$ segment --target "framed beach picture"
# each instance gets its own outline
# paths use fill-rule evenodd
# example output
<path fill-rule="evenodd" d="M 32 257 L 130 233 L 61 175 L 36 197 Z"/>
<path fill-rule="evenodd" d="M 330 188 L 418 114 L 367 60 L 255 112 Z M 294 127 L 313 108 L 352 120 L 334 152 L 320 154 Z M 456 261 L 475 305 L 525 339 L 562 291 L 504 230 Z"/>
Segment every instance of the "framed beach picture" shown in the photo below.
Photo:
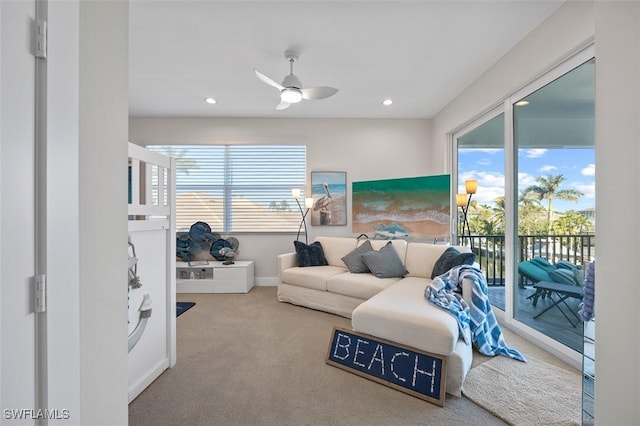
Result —
<path fill-rule="evenodd" d="M 450 175 L 436 175 L 416 177 L 357 182 L 352 182 L 352 233 L 357 234 L 363 233 L 381 239 L 394 239 L 399 238 L 411 240 L 419 240 L 432 239 L 444 240 L 450 237 Z"/>
<path fill-rule="evenodd" d="M 334 225 L 345 226 L 347 222 L 346 214 L 347 210 L 346 183 L 346 172 L 311 172 L 311 189 L 314 202 L 309 214 L 311 215 L 311 224 L 315 226 L 322 225 Z"/>

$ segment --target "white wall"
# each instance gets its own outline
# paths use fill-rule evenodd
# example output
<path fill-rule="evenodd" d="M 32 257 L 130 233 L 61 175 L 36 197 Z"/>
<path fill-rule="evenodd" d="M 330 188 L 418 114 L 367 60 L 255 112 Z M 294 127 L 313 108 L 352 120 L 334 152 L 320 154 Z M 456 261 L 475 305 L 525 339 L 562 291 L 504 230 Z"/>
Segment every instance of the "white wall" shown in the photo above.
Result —
<path fill-rule="evenodd" d="M 128 1 L 80 1 L 80 87 L 80 158 L 80 273 L 81 333 L 81 425 L 124 425 L 128 423 L 127 342 L 127 211 L 128 53 Z"/>
<path fill-rule="evenodd" d="M 640 291 L 632 270 L 640 255 L 637 213 L 640 203 L 635 195 L 629 199 L 629 191 L 637 185 L 640 178 L 637 165 L 640 159 L 640 35 L 640 2 L 568 2 L 437 115 L 432 120 L 433 153 L 447 157 L 447 134 L 515 91 L 583 42 L 594 36 L 596 55 L 596 159 L 598 172 L 596 177 L 598 254 L 596 310 L 596 423 L 604 425 L 636 425 L 640 416 L 640 366 L 640 329 L 638 323 Z"/>
<path fill-rule="evenodd" d="M 30 48 L 31 20 L 35 18 L 35 1 L 0 2 L 0 218 L 0 378 L 0 403 L 3 410 L 35 407 L 35 379 L 34 314 L 30 296 L 31 278 L 35 274 L 34 265 L 35 248 L 34 215 L 34 95 L 35 61 Z"/>
<path fill-rule="evenodd" d="M 530 82 L 575 48 L 593 37 L 594 7 L 592 2 L 567 2 L 523 40 L 489 70 L 479 78 L 432 119 L 433 161 L 430 165 L 434 169 L 440 164 L 444 164 L 449 155 L 447 151 L 447 135 L 481 113 L 495 106 L 509 95 Z M 450 171 L 441 169 L 442 174 Z"/>
<path fill-rule="evenodd" d="M 640 2 L 597 2 L 595 23 L 596 57 L 596 159 L 597 223 L 596 227 L 598 255 L 596 273 L 597 286 L 595 303 L 596 323 L 596 422 L 602 425 L 637 425 L 640 418 L 640 330 L 638 318 L 640 311 L 640 288 L 633 272 L 640 256 L 638 213 L 640 206 L 636 189 L 640 181 L 638 165 L 640 161 Z"/>
<path fill-rule="evenodd" d="M 47 347 L 48 381 L 48 407 L 69 409 L 70 420 L 51 420 L 49 425 L 80 421 L 81 390 L 80 385 L 81 368 L 80 339 L 80 275 L 79 184 L 79 85 L 79 52 L 77 47 L 79 34 L 79 0 L 50 3 L 48 12 L 47 115 L 47 279 L 49 290 L 47 294 L 47 308 L 48 343 Z M 77 46 L 73 50 L 68 46 Z"/>
<path fill-rule="evenodd" d="M 429 142 L 430 124 L 428 120 L 332 119 L 248 119 L 236 118 L 224 119 L 202 118 L 140 118 L 132 117 L 130 121 L 129 137 L 131 142 L 142 145 L 157 144 L 301 144 L 307 145 L 307 171 L 346 171 L 348 192 L 350 193 L 351 182 L 356 181 L 419 176 L 434 174 L 428 164 L 434 162 Z M 293 251 L 294 234 L 283 235 L 239 235 L 241 259 L 254 259 L 256 280 L 259 285 L 273 283 L 276 276 L 276 255 Z M 347 226 L 311 226 L 309 222 L 309 242 L 317 235 L 351 235 L 351 203 L 347 202 Z M 443 170 L 440 163 L 436 170 Z"/>

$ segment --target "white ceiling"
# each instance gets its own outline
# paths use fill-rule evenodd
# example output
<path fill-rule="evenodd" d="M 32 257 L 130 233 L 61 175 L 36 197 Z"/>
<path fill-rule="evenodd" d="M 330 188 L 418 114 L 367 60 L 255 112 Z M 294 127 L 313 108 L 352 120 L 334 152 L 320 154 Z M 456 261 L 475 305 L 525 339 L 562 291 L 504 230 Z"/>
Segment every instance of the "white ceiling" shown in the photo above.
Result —
<path fill-rule="evenodd" d="M 240 1 L 130 0 L 130 116 L 213 117 L 383 118 L 431 118 L 560 6 L 561 0 L 461 1 L 311 1 Z M 304 87 L 331 86 L 341 89 L 335 96 L 324 100 L 304 101 L 282 111 L 274 110 L 279 98 L 277 90 L 259 81 L 253 73 L 254 67 L 280 83 L 289 70 L 283 51 L 294 48 L 301 56 L 293 68 Z M 391 107 L 384 107 L 381 103 L 387 97 L 396 101 Z M 206 104 L 203 99 L 210 96 L 218 100 L 216 105 Z"/>

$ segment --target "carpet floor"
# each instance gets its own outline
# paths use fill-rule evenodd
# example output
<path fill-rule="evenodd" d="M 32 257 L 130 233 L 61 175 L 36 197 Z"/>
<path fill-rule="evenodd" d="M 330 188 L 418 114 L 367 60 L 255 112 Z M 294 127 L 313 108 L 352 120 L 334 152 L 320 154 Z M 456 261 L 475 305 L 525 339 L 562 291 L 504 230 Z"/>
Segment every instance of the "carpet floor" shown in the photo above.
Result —
<path fill-rule="evenodd" d="M 505 425 L 503 421 L 467 398 L 458 398 L 447 395 L 443 408 L 329 365 L 325 361 L 333 325 L 350 327 L 349 319 L 276 301 L 276 287 L 254 287 L 249 294 L 190 294 L 177 296 L 196 302 L 195 306 L 177 322 L 177 365 L 166 371 L 129 405 L 129 421 L 131 425 L 417 425 Z M 527 344 L 505 334 L 508 343 L 529 355 Z"/>

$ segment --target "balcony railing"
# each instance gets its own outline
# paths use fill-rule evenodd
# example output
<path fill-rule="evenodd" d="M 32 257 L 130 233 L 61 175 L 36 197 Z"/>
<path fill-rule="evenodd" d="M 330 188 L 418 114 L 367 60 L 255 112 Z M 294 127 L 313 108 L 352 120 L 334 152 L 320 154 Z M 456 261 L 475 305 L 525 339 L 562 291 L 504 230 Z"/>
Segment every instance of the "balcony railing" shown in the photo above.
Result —
<path fill-rule="evenodd" d="M 584 265 L 595 256 L 595 234 L 582 234 L 580 235 L 519 235 L 517 247 L 518 253 L 517 262 L 529 260 L 535 257 L 542 257 L 553 263 L 563 260 L 579 265 Z M 486 272 L 488 285 L 493 286 L 505 286 L 505 235 L 471 235 L 473 250 L 482 270 Z M 522 286 L 526 284 L 520 275 L 518 284 Z"/>

